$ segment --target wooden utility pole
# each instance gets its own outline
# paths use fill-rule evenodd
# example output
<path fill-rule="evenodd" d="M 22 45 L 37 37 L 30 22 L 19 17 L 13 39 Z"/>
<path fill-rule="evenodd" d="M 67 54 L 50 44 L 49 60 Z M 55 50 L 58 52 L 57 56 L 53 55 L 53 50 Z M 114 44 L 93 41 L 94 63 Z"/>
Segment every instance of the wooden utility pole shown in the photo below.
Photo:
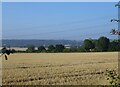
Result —
<path fill-rule="evenodd" d="M 120 79 L 120 52 L 118 52 L 118 76 Z M 118 7 L 118 20 L 120 20 L 120 2 L 119 0 L 118 4 L 115 5 L 115 7 Z M 120 21 L 118 21 L 118 30 L 120 33 Z M 120 35 L 118 35 L 118 39 L 120 39 Z M 120 47 L 120 42 L 119 45 Z"/>

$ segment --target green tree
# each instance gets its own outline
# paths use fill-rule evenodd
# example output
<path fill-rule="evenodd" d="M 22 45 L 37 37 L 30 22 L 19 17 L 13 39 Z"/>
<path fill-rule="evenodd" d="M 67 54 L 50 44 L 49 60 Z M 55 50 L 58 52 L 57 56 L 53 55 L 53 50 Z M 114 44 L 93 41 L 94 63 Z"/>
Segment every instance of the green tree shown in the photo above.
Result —
<path fill-rule="evenodd" d="M 55 46 L 55 52 L 63 52 L 64 48 L 65 49 L 64 45 L 60 44 L 59 44 Z"/>
<path fill-rule="evenodd" d="M 93 44 L 92 40 L 88 39 L 85 39 L 84 42 L 84 47 L 86 51 L 90 51 L 90 49 L 94 49 L 95 47 L 94 42 Z"/>
<path fill-rule="evenodd" d="M 120 44 L 119 40 L 114 40 L 110 42 L 109 47 L 109 51 L 120 51 Z"/>
<path fill-rule="evenodd" d="M 66 48 L 65 47 L 64 52 L 78 52 L 79 51 L 78 48 Z"/>
<path fill-rule="evenodd" d="M 108 51 L 109 46 L 110 42 L 108 38 L 106 37 L 100 37 L 97 42 L 96 47 L 97 50 L 102 52 L 103 51 Z"/>
<path fill-rule="evenodd" d="M 82 46 L 78 48 L 78 51 L 81 52 L 85 52 L 86 51 L 84 47 L 85 46 Z"/>
<path fill-rule="evenodd" d="M 11 49 L 11 53 L 15 53 L 17 51 L 15 49 Z"/>
<path fill-rule="evenodd" d="M 55 51 L 55 47 L 53 45 L 49 45 L 48 48 L 48 52 L 54 52 Z"/>
<path fill-rule="evenodd" d="M 65 48 L 64 51 L 65 53 L 70 52 L 71 52 L 71 49 L 69 48 Z"/>
<path fill-rule="evenodd" d="M 44 46 L 39 46 L 38 49 L 39 52 L 46 52 L 46 50 Z"/>
<path fill-rule="evenodd" d="M 33 45 L 29 45 L 26 51 L 27 52 L 35 52 L 35 46 Z"/>

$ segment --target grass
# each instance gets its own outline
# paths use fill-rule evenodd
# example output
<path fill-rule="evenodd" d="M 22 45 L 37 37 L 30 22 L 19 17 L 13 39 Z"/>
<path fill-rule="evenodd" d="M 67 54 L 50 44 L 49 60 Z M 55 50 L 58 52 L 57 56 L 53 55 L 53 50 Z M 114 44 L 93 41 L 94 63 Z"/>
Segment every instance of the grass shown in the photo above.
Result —
<path fill-rule="evenodd" d="M 118 67 L 118 52 L 99 52 L 97 53 L 22 53 L 14 54 L 10 55 L 8 61 L 7 61 L 3 59 L 3 78 L 3 85 L 109 85 L 109 81 L 106 80 L 106 78 L 105 74 L 107 69 L 113 69 L 117 71 Z"/>

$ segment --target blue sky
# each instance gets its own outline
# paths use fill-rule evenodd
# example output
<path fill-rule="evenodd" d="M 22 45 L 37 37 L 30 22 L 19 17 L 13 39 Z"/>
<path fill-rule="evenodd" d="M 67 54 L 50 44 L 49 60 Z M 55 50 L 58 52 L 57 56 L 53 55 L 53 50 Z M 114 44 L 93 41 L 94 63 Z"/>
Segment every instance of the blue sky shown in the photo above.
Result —
<path fill-rule="evenodd" d="M 111 18 L 117 18 L 118 14 L 117 16 L 118 9 L 115 6 L 116 3 L 110 2 L 73 2 L 63 2 L 59 3 L 51 2 L 46 3 L 40 2 L 17 2 L 19 3 L 11 2 L 5 2 L 2 4 L 3 32 L 3 39 L 59 39 L 78 40 L 82 40 L 88 38 L 98 38 L 101 36 L 105 36 L 111 39 L 117 38 L 117 36 L 111 35 L 109 33 L 112 28 L 117 28 L 117 23 L 112 23 L 110 22 Z"/>

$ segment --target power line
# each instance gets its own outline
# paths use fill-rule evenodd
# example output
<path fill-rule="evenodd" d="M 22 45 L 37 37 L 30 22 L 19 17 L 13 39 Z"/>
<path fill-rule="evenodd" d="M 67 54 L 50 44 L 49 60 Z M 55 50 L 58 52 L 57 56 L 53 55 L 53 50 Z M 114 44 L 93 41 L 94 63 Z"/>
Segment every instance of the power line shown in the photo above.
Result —
<path fill-rule="evenodd" d="M 84 20 L 71 22 L 64 23 L 58 24 L 48 25 L 35 27 L 25 28 L 23 30 L 29 29 L 30 32 L 31 29 L 35 29 L 33 30 L 41 28 L 53 27 L 57 26 L 61 27 L 61 26 L 65 25 L 78 24 L 78 23 L 81 24 L 88 22 L 90 22 L 94 21 L 95 23 L 95 21 L 106 20 L 106 18 L 111 17 L 112 17 L 112 15 L 110 16 L 105 16 L 96 18 L 98 17 L 94 18 L 92 18 Z M 17 32 L 20 31 L 22 30 L 17 30 Z M 10 29 L 10 31 L 11 31 L 11 30 Z"/>
<path fill-rule="evenodd" d="M 34 36 L 44 34 L 51 34 L 64 32 L 68 32 L 78 30 L 85 30 L 93 28 L 97 28 L 100 27 L 98 28 L 103 27 L 107 27 L 112 24 L 110 22 L 109 24 L 99 25 L 86 27 L 80 28 L 67 29 L 67 30 L 56 31 L 43 33 L 38 33 L 32 34 L 28 34 L 22 35 L 24 34 L 20 35 L 15 35 L 11 36 L 13 35 L 5 37 L 5 38 L 9 37 L 7 38 L 14 37 L 21 36 L 19 37 L 28 36 Z"/>
<path fill-rule="evenodd" d="M 110 35 L 110 33 L 106 32 L 93 32 L 95 33 L 85 34 L 86 33 L 78 35 L 73 35 L 75 36 L 73 37 L 77 37 L 81 38 L 85 36 L 92 36 L 97 35 L 97 36 L 101 35 L 105 36 L 105 35 Z M 73 36 L 66 36 L 68 37 L 64 37 L 67 38 L 72 38 Z M 106 34 L 104 35 L 102 34 Z"/>
<path fill-rule="evenodd" d="M 106 25 L 112 25 L 110 24 L 107 24 L 103 25 L 99 25 L 88 27 L 84 28 L 86 27 L 80 28 L 76 28 L 64 30 L 58 31 L 48 32 L 44 33 L 40 33 L 28 34 L 22 35 L 24 34 L 18 35 L 11 35 L 4 38 L 14 37 L 19 36 L 17 37 L 21 36 L 19 37 L 28 36 L 33 36 L 43 34 L 51 34 L 64 32 L 68 32 L 78 30 L 83 30 L 91 28 L 100 27 L 106 27 Z M 50 25 L 46 26 L 41 26 L 44 27 L 48 27 L 53 26 L 53 27 L 57 25 L 57 26 L 61 27 L 63 25 L 67 25 L 71 24 L 82 23 L 80 24 L 84 23 L 83 24 L 87 22 L 85 21 L 89 22 L 93 21 L 96 22 L 94 21 L 107 20 L 105 18 L 111 17 L 109 16 L 103 16 L 105 17 L 93 18 L 92 18 L 84 20 L 71 22 L 59 24 Z M 17 32 L 19 31 L 18 29 Z M 40 28 L 39 26 L 38 28 Z M 31 29 L 32 29 L 32 28 L 31 27 Z M 35 28 L 34 27 L 34 29 L 35 29 Z M 29 30 L 30 32 L 30 29 Z M 10 31 L 11 31 L 11 30 L 10 29 Z M 21 31 L 21 30 L 20 29 L 20 31 Z M 1 38 L 2 38 L 2 37 L 1 36 Z"/>

